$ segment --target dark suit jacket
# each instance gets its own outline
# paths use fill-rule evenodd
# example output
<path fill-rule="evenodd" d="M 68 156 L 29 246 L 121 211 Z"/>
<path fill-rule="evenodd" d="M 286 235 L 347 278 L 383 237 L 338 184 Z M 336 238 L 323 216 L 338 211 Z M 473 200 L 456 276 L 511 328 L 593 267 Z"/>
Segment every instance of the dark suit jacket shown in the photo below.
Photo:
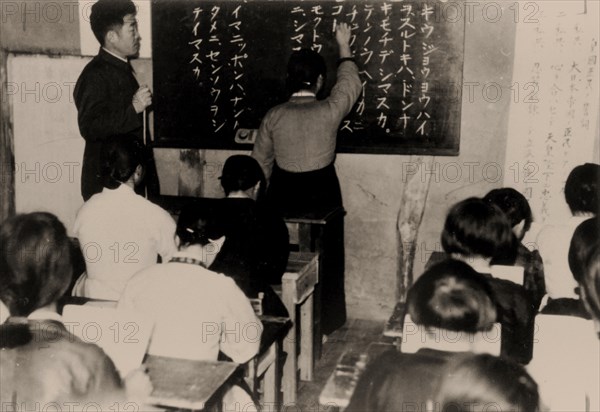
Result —
<path fill-rule="evenodd" d="M 100 48 L 99 54 L 92 59 L 86 66 L 77 81 L 74 91 L 74 99 L 78 112 L 78 122 L 81 135 L 86 141 L 82 166 L 81 187 L 82 195 L 85 201 L 94 194 L 102 191 L 103 181 L 100 172 L 100 153 L 103 141 L 112 135 L 127 134 L 143 142 L 143 114 L 135 112 L 132 102 L 133 97 L 139 87 L 130 64 L 122 61 Z M 151 152 L 148 152 L 148 161 L 146 165 L 146 181 L 152 193 L 158 193 L 158 180 L 156 174 L 156 170 Z M 143 193 L 143 187 L 139 190 Z"/>

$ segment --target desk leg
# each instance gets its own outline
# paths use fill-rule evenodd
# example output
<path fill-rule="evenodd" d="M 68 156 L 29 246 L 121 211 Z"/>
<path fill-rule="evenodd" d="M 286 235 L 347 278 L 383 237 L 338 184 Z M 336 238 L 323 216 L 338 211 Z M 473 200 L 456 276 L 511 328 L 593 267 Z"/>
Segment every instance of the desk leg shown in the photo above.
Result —
<path fill-rule="evenodd" d="M 301 373 L 300 378 L 306 381 L 312 381 L 313 377 L 314 362 L 313 345 L 313 309 L 314 298 L 312 293 L 301 307 L 300 312 L 301 310 L 300 320 L 301 324 L 300 328 L 301 332 L 300 340 L 300 357 L 299 361 Z"/>
<path fill-rule="evenodd" d="M 281 342 L 275 342 L 275 360 L 269 367 L 265 373 L 264 378 L 264 402 L 265 410 L 274 411 L 278 411 L 279 394 L 281 389 L 280 384 L 281 380 L 279 375 L 280 366 L 281 346 Z"/>
<path fill-rule="evenodd" d="M 283 370 L 283 399 L 284 405 L 295 403 L 296 399 L 297 383 L 297 347 L 296 342 L 297 336 L 296 332 L 297 328 L 296 321 L 296 309 L 294 301 L 294 297 L 286 293 L 289 288 L 283 287 L 283 302 L 288 311 L 292 325 L 287 335 L 284 340 L 283 349 L 286 353 L 286 358 Z"/>

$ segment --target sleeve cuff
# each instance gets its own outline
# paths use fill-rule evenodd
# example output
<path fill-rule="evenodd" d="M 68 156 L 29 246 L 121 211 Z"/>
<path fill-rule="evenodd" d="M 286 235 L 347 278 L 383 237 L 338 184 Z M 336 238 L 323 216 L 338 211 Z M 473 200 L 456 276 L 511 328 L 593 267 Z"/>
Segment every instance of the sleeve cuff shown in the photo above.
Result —
<path fill-rule="evenodd" d="M 339 67 L 340 64 L 346 61 L 351 61 L 355 63 L 355 61 L 354 57 L 344 57 L 346 58 L 341 58 L 337 60 L 337 66 Z"/>

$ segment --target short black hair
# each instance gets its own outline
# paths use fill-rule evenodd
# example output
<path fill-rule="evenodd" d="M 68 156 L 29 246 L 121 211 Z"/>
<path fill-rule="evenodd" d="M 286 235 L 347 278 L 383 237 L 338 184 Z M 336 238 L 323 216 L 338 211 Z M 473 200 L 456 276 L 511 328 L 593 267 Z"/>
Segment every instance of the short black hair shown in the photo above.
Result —
<path fill-rule="evenodd" d="M 264 174 L 258 162 L 250 156 L 244 155 L 233 155 L 227 159 L 223 167 L 222 174 L 220 178 L 221 184 L 224 190 L 227 195 L 234 191 L 242 191 L 247 190 L 253 187 L 260 181 L 262 190 L 266 183 Z"/>
<path fill-rule="evenodd" d="M 570 173 L 566 181 L 564 190 L 565 194 L 565 199 L 570 209 L 573 214 L 590 212 L 598 215 L 600 192 L 600 165 L 591 163 L 585 163 L 574 168 Z"/>
<path fill-rule="evenodd" d="M 13 316 L 27 316 L 34 311 L 57 301 L 66 291 L 70 284 L 72 276 L 71 254 L 70 242 L 64 226 L 54 214 L 42 212 L 33 213 L 16 215 L 4 221 L 0 228 L 0 300 L 6 305 Z"/>
<path fill-rule="evenodd" d="M 597 247 L 599 243 L 600 227 L 600 219 L 597 217 L 593 217 L 579 224 L 575 230 L 572 237 L 568 253 L 568 260 L 570 269 L 573 276 L 578 283 L 580 284 L 585 273 L 585 267 L 589 257 Z"/>
<path fill-rule="evenodd" d="M 487 258 L 505 258 L 513 255 L 517 245 L 517 241 L 507 217 L 498 207 L 481 199 L 472 197 L 455 204 L 450 210 L 446 219 L 441 238 L 442 246 L 447 253 L 455 253 L 465 256 L 481 256 Z"/>
<path fill-rule="evenodd" d="M 454 260 L 447 260 L 433 266 L 423 273 L 409 290 L 407 298 L 407 309 L 412 319 L 416 324 L 441 328 L 449 330 L 473 333 L 491 329 L 496 319 L 496 310 L 492 297 L 492 293 L 486 279 L 467 264 L 463 262 Z"/>
<path fill-rule="evenodd" d="M 294 93 L 300 90 L 312 89 L 315 85 L 320 74 L 325 78 L 327 70 L 325 60 L 320 54 L 313 50 L 306 48 L 292 52 L 288 62 L 287 71 L 287 86 L 289 93 Z"/>
<path fill-rule="evenodd" d="M 128 181 L 135 171 L 138 165 L 145 167 L 146 154 L 144 146 L 135 136 L 129 135 L 115 135 L 109 137 L 103 142 L 101 150 L 101 172 L 104 186 L 110 189 L 114 189 L 120 186 L 120 184 Z"/>
<path fill-rule="evenodd" d="M 210 205 L 206 206 L 197 205 L 192 202 L 183 208 L 178 218 L 176 233 L 180 240 L 180 248 L 197 244 L 204 246 L 212 240 L 222 237 L 225 233 L 220 214 L 215 206 Z"/>
<path fill-rule="evenodd" d="M 90 20 L 91 28 L 96 38 L 102 47 L 104 45 L 106 34 L 111 30 L 122 27 L 124 17 L 129 14 L 136 14 L 137 10 L 136 6 L 131 0 L 98 0 L 91 8 Z"/>
<path fill-rule="evenodd" d="M 530 228 L 533 220 L 531 208 L 525 196 L 513 188 L 506 187 L 506 188 L 493 189 L 485 195 L 484 200 L 499 207 L 506 215 L 509 220 L 512 227 L 513 227 L 523 220 L 525 224 L 523 229 L 523 233 L 527 232 Z"/>

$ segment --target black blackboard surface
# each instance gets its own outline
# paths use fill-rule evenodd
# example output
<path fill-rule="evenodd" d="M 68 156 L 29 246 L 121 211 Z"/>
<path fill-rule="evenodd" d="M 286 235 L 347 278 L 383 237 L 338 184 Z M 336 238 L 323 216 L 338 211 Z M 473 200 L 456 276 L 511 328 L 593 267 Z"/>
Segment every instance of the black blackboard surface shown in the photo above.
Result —
<path fill-rule="evenodd" d="M 257 128 L 266 111 L 289 98 L 284 88 L 287 59 L 294 48 L 313 47 L 323 54 L 328 64 L 328 73 L 324 96 L 334 83 L 337 53 L 334 30 L 335 22 L 344 21 L 354 26 L 352 46 L 363 82 L 363 94 L 348 117 L 342 123 L 338 136 L 338 152 L 430 154 L 449 155 L 458 154 L 459 145 L 464 39 L 464 10 L 462 2 L 420 1 L 385 2 L 381 1 L 298 1 L 230 0 L 212 1 L 190 0 L 152 0 L 155 146 L 225 149 L 250 149 L 250 145 L 234 143 L 235 130 L 239 128 Z"/>

